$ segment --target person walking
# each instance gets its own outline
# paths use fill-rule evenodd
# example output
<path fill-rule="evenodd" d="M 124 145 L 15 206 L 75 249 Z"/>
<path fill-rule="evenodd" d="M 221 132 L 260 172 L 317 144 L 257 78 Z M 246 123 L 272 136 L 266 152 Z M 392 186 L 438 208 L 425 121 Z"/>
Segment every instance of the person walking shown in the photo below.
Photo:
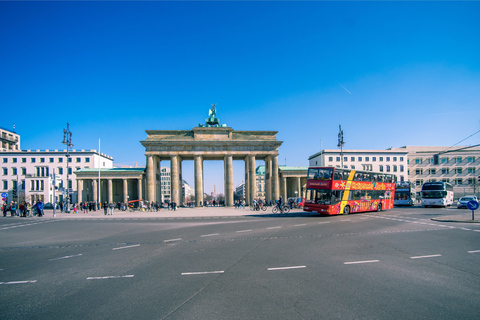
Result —
<path fill-rule="evenodd" d="M 113 202 L 109 204 L 108 207 L 108 215 L 113 215 L 113 210 L 115 206 Z"/>
<path fill-rule="evenodd" d="M 41 217 L 45 216 L 44 215 L 44 210 L 43 212 L 44 205 L 42 201 L 40 199 L 38 202 L 37 200 L 36 207 L 38 212 L 38 216 Z"/>
<path fill-rule="evenodd" d="M 104 215 L 107 215 L 108 211 L 108 205 L 106 201 L 105 201 L 103 205 L 104 213 Z"/>

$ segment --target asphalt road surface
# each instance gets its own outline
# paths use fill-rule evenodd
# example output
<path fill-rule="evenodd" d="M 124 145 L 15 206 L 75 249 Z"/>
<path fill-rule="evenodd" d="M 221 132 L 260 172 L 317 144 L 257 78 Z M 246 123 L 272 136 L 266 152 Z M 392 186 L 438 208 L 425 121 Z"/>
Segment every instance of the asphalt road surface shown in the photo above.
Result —
<path fill-rule="evenodd" d="M 430 219 L 453 213 L 451 209 L 396 208 L 388 211 L 327 217 L 306 215 L 298 212 L 286 216 L 262 215 L 201 218 L 114 218 L 71 219 L 0 217 L 0 319 L 7 319 L 479 319 L 480 309 L 480 224 L 436 222 Z"/>

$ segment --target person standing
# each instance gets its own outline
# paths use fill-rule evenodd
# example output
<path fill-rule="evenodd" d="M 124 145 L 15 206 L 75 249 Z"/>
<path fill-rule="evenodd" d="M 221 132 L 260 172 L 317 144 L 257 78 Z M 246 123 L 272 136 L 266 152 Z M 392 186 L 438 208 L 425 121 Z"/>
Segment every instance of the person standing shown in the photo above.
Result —
<path fill-rule="evenodd" d="M 110 203 L 108 206 L 108 215 L 113 215 L 113 210 L 115 206 L 114 203 Z"/>
<path fill-rule="evenodd" d="M 39 218 L 44 216 L 44 212 L 43 209 L 44 205 L 42 201 L 40 200 L 38 201 L 37 201 L 36 205 L 38 213 Z"/>
<path fill-rule="evenodd" d="M 104 215 L 107 215 L 108 209 L 108 205 L 106 201 L 105 201 L 103 205 L 104 213 Z"/>

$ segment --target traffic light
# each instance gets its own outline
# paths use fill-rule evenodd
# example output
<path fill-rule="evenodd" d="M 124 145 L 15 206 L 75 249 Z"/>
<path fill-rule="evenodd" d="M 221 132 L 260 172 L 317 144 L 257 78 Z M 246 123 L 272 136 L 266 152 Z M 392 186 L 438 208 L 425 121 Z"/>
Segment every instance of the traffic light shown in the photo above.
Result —
<path fill-rule="evenodd" d="M 12 197 L 16 197 L 17 195 L 17 190 L 12 190 Z"/>
<path fill-rule="evenodd" d="M 440 164 L 439 163 L 439 154 L 435 154 L 434 156 L 433 154 L 433 163 L 436 165 Z"/>

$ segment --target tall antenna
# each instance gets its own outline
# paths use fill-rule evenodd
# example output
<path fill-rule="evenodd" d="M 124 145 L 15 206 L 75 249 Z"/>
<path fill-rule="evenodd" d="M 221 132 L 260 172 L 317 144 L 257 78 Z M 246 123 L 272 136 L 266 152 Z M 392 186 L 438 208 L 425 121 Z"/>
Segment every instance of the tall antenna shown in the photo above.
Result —
<path fill-rule="evenodd" d="M 341 129 L 341 125 L 339 125 L 338 143 L 337 148 L 338 146 L 341 150 L 341 154 L 340 152 L 341 158 L 341 166 L 343 169 L 343 145 L 345 145 L 344 138 L 343 130 Z"/>

